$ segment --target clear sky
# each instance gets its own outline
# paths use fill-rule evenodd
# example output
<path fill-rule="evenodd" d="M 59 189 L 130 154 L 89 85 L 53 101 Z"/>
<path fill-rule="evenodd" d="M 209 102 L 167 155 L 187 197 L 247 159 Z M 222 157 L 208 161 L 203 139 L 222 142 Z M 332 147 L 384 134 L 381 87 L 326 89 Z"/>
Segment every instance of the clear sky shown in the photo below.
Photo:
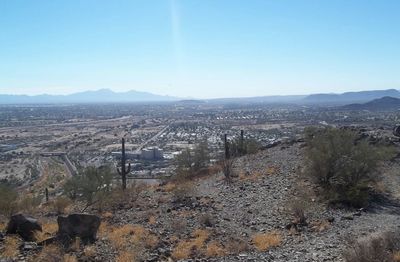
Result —
<path fill-rule="evenodd" d="M 0 93 L 29 94 L 63 94 L 86 90 L 108 88 L 116 91 L 137 90 L 177 96 L 202 98 L 298 94 L 396 88 L 400 90 L 400 0 L 394 0 L 62 0 L 0 0 Z"/>

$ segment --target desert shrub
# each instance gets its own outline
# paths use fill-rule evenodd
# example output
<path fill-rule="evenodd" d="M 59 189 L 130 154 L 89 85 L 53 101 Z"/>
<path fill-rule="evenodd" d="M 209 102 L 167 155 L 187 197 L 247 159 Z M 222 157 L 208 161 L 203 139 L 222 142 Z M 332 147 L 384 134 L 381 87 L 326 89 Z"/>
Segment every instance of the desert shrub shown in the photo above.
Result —
<path fill-rule="evenodd" d="M 68 198 L 64 196 L 58 196 L 52 203 L 51 201 L 51 205 L 53 209 L 53 211 L 57 213 L 58 214 L 63 214 L 65 211 L 67 207 L 71 205 L 71 200 Z"/>
<path fill-rule="evenodd" d="M 178 202 L 183 201 L 187 198 L 193 196 L 195 192 L 195 187 L 193 183 L 194 182 L 188 181 L 184 182 L 176 185 L 176 187 L 171 191 L 174 198 L 174 200 Z"/>
<path fill-rule="evenodd" d="M 227 183 L 231 183 L 232 182 L 233 172 L 233 160 L 231 159 L 226 159 L 222 161 L 221 166 L 222 164 L 222 169 L 224 176 L 225 180 Z"/>
<path fill-rule="evenodd" d="M 181 152 L 175 159 L 176 171 L 176 175 L 172 178 L 180 180 L 189 179 L 195 176 L 204 173 L 201 171 L 206 170 L 209 164 L 210 159 L 207 140 L 199 142 L 193 149 L 187 149 Z"/>
<path fill-rule="evenodd" d="M 227 253 L 226 249 L 219 243 L 217 241 L 213 241 L 207 245 L 205 253 L 206 257 L 221 257 L 226 255 Z"/>
<path fill-rule="evenodd" d="M 293 223 L 297 225 L 306 225 L 307 223 L 307 217 L 306 213 L 307 205 L 306 201 L 297 199 L 298 200 L 293 201 L 290 207 L 293 215 L 294 220 Z"/>
<path fill-rule="evenodd" d="M 7 216 L 10 216 L 16 211 L 17 207 L 17 203 L 16 203 L 18 195 L 16 190 L 9 186 L 2 183 L 0 183 L 0 214 Z"/>
<path fill-rule="evenodd" d="M 366 140 L 360 140 L 356 132 L 349 130 L 330 128 L 318 129 L 314 128 L 310 128 L 305 131 L 305 136 L 307 144 L 306 153 L 306 171 L 309 176 L 320 185 L 330 201 L 343 203 L 358 207 L 364 205 L 368 202 L 370 189 L 378 178 L 376 171 L 380 161 L 393 157 L 394 150 L 388 147 L 370 145 Z"/>
<path fill-rule="evenodd" d="M 24 196 L 20 199 L 19 200 L 17 204 L 18 206 L 18 210 L 24 212 L 28 213 L 32 213 L 36 211 L 36 209 L 41 203 L 41 197 L 39 196 L 35 196 L 28 195 Z"/>
<path fill-rule="evenodd" d="M 104 167 L 98 168 L 92 167 L 88 167 L 79 175 L 74 176 L 67 181 L 64 186 L 64 193 L 73 199 L 78 197 L 86 201 L 88 207 L 89 206 L 95 203 L 103 201 L 106 198 L 107 192 L 110 192 L 112 184 L 113 175 L 109 167 Z"/>
<path fill-rule="evenodd" d="M 205 242 L 209 239 L 210 236 L 210 232 L 206 230 L 196 229 L 192 234 L 192 238 L 190 239 L 180 241 L 173 250 L 172 255 L 173 258 L 178 260 L 183 259 L 187 259 L 191 257 L 193 257 L 200 253 L 200 254 L 204 252 L 206 248 L 205 246 Z M 215 250 L 216 249 L 213 250 L 213 254 Z M 211 249 L 210 252 L 211 254 Z"/>
<path fill-rule="evenodd" d="M 1 257 L 4 258 L 14 258 L 18 256 L 19 254 L 19 247 L 21 244 L 21 239 L 16 236 L 9 236 L 4 239 L 4 245 L 2 251 Z"/>
<path fill-rule="evenodd" d="M 359 240 L 355 242 L 344 252 L 343 256 L 347 262 L 394 262 L 399 261 L 398 257 L 400 249 L 400 233 L 398 230 L 393 232 L 386 232 L 379 234 L 372 235 L 368 237 Z"/>
<path fill-rule="evenodd" d="M 245 251 L 249 250 L 249 246 L 247 242 L 242 239 L 233 237 L 229 237 L 226 243 L 226 249 L 229 254 L 238 254 Z"/>
<path fill-rule="evenodd" d="M 266 251 L 271 248 L 274 247 L 280 246 L 282 239 L 280 234 L 276 232 L 272 232 L 270 233 L 259 233 L 254 235 L 252 239 L 253 243 L 257 249 L 257 250 L 262 251 Z"/>
<path fill-rule="evenodd" d="M 100 211 L 113 209 L 128 206 L 133 202 L 134 202 L 139 198 L 139 194 L 145 189 L 146 185 L 139 183 L 131 183 L 133 184 L 128 184 L 126 189 L 124 190 L 120 187 L 113 188 L 109 191 L 102 191 L 98 193 L 97 197 L 96 208 Z"/>
<path fill-rule="evenodd" d="M 205 214 L 200 215 L 199 220 L 199 222 L 202 226 L 207 227 L 214 227 L 215 225 L 215 221 L 214 217 L 207 213 Z"/>
<path fill-rule="evenodd" d="M 248 154 L 253 154 L 259 151 L 260 147 L 258 142 L 254 139 L 250 138 L 245 138 L 242 142 L 239 136 L 238 138 L 235 139 L 229 142 L 229 151 L 231 156 L 234 157 L 242 156 Z"/>

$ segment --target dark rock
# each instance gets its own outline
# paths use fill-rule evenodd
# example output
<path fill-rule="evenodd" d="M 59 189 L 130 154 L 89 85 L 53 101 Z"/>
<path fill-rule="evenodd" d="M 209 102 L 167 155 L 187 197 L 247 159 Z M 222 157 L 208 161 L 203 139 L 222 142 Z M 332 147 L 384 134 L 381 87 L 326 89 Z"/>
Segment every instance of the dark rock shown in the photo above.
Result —
<path fill-rule="evenodd" d="M 8 224 L 6 231 L 7 234 L 17 234 L 21 236 L 25 241 L 34 241 L 35 239 L 34 235 L 35 231 L 42 231 L 42 228 L 38 221 L 32 217 L 21 215 L 23 214 L 18 214 L 12 216 Z"/>
<path fill-rule="evenodd" d="M 38 246 L 35 242 L 25 242 L 21 245 L 21 249 L 24 251 L 30 251 L 35 250 L 39 247 Z"/>
<path fill-rule="evenodd" d="M 345 215 L 344 217 L 343 215 L 341 219 L 344 220 L 354 220 L 354 217 L 350 215 Z"/>
<path fill-rule="evenodd" d="M 326 220 L 330 223 L 333 223 L 335 219 L 334 217 L 330 217 Z"/>
<path fill-rule="evenodd" d="M 78 237 L 85 243 L 93 243 L 96 239 L 97 231 L 99 227 L 101 222 L 100 217 L 95 215 L 85 214 L 72 214 L 66 217 L 60 215 L 57 220 L 59 228 L 58 232 L 57 237 L 64 242 L 72 240 Z"/>

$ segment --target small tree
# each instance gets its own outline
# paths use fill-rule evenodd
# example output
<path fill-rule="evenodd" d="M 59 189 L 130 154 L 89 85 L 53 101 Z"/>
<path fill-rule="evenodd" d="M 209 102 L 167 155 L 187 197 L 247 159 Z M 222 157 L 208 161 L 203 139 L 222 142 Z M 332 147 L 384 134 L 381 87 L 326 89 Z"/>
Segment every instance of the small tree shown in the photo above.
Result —
<path fill-rule="evenodd" d="M 393 154 L 393 149 L 386 147 L 371 146 L 367 141 L 358 139 L 358 135 L 354 131 L 332 128 L 319 129 L 313 128 L 305 129 L 305 138 L 307 143 L 306 156 L 306 171 L 318 184 L 322 186 L 327 195 L 330 200 L 349 204 L 355 206 L 363 206 L 368 202 L 370 188 L 378 178 L 376 171 L 380 161 L 390 158 Z"/>

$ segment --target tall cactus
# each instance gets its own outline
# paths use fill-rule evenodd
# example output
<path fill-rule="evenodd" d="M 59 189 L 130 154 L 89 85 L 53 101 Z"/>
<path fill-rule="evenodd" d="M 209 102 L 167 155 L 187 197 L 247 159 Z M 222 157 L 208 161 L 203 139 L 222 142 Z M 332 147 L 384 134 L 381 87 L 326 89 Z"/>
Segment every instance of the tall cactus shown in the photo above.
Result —
<path fill-rule="evenodd" d="M 117 168 L 117 172 L 121 175 L 122 181 L 122 189 L 125 190 L 126 188 L 126 178 L 128 173 L 130 173 L 131 169 L 131 165 L 129 162 L 127 169 L 126 167 L 126 163 L 125 146 L 125 140 L 126 139 L 122 138 L 122 146 L 121 163 L 121 169 Z"/>
<path fill-rule="evenodd" d="M 227 138 L 227 134 L 224 134 L 224 143 L 225 155 L 225 159 L 229 159 L 230 158 L 229 145 Z"/>

